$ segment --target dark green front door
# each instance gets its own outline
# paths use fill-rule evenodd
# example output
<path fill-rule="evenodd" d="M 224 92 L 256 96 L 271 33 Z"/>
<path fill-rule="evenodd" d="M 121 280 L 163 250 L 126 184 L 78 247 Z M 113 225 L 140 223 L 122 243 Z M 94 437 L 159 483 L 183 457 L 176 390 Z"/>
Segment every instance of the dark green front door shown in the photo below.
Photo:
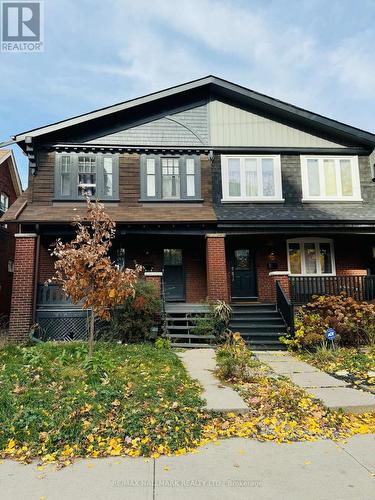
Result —
<path fill-rule="evenodd" d="M 182 253 L 182 249 L 164 249 L 163 275 L 165 299 L 168 301 L 185 301 L 185 280 Z"/>
<path fill-rule="evenodd" d="M 247 248 L 237 248 L 232 251 L 231 260 L 231 289 L 232 299 L 241 298 L 256 298 L 256 292 L 255 261 L 253 252 Z"/>

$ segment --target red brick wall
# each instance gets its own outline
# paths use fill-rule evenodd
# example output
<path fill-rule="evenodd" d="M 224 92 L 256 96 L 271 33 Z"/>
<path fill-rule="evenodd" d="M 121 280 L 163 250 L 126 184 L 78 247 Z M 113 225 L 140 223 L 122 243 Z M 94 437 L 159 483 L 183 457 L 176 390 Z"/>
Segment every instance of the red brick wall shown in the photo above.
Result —
<path fill-rule="evenodd" d="M 16 237 L 15 265 L 13 283 L 9 335 L 10 340 L 16 342 L 21 342 L 27 340 L 30 328 L 33 320 L 34 304 L 34 288 L 35 266 L 37 243 L 37 237 L 35 235 L 30 237 L 24 236 L 20 237 Z"/>
<path fill-rule="evenodd" d="M 207 295 L 210 300 L 220 299 L 229 302 L 229 294 L 228 275 L 225 246 L 225 236 L 216 234 L 214 235 L 207 235 L 206 244 L 207 279 Z"/>
<path fill-rule="evenodd" d="M 204 248 L 204 242 L 203 240 L 199 242 L 198 248 L 194 248 L 190 250 L 185 249 L 184 256 L 185 268 L 186 290 L 186 302 L 189 303 L 200 302 L 206 300 L 207 296 L 206 262 Z"/>
<path fill-rule="evenodd" d="M 0 228 L 0 315 L 4 315 L 9 316 L 10 310 L 12 283 L 13 275 L 8 272 L 8 260 L 14 260 L 15 245 L 14 236 L 16 232 L 16 226 L 13 224 L 8 224 L 7 228 Z M 0 193 L 3 192 L 9 197 L 9 207 L 17 198 L 12 179 L 10 174 L 9 165 L 10 160 L 5 160 L 0 166 Z"/>
<path fill-rule="evenodd" d="M 49 279 L 53 276 L 55 271 L 54 266 L 54 258 L 50 254 L 50 247 L 49 249 L 50 242 L 42 240 L 40 245 L 39 254 L 38 282 L 43 283 Z"/>

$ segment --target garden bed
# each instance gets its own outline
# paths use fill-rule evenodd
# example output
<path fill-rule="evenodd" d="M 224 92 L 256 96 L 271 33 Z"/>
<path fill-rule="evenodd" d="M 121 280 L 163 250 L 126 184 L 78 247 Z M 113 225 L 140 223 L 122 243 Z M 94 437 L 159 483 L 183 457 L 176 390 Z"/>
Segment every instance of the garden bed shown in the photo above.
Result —
<path fill-rule="evenodd" d="M 301 359 L 335 377 L 344 380 L 353 386 L 368 390 L 375 393 L 375 348 L 359 349 L 342 347 L 335 349 L 319 348 L 312 352 L 308 351 L 301 351 L 296 355 Z"/>

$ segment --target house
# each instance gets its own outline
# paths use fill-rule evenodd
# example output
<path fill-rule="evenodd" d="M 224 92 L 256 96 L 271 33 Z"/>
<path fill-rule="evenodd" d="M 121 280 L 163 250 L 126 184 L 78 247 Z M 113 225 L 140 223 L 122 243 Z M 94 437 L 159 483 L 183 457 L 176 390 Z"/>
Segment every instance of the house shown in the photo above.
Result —
<path fill-rule="evenodd" d="M 10 334 L 13 339 L 24 339 L 34 321 L 49 318 L 55 329 L 66 330 L 66 325 L 56 326 L 58 321 L 67 321 L 69 307 L 60 295 L 54 295 L 40 285 L 53 274 L 53 262 L 47 248 L 57 238 L 72 235 L 71 223 L 75 216 L 86 212 L 82 195 L 85 190 L 105 203 L 106 210 L 117 223 L 117 233 L 112 255 L 120 265 L 131 265 L 135 261 L 144 265 L 148 276 L 159 285 L 162 271 L 167 310 L 186 314 L 185 319 L 207 300 L 221 299 L 234 303 L 233 327 L 249 337 L 256 335 L 260 345 L 273 345 L 290 320 L 290 303 L 303 303 L 314 293 L 338 293 L 343 290 L 361 299 L 373 298 L 375 207 L 374 162 L 375 135 L 253 91 L 213 76 L 204 78 L 16 135 L 13 139 L 30 158 L 29 188 L 13 205 L 3 218 L 6 223 L 18 225 Z M 59 308 L 59 315 L 41 315 L 45 303 Z"/>
<path fill-rule="evenodd" d="M 11 296 L 13 272 L 14 256 L 15 247 L 14 242 L 15 225 L 0 224 L 0 318 L 8 318 L 10 311 Z M 0 217 L 5 214 L 10 206 L 22 193 L 21 184 L 14 156 L 11 150 L 0 150 Z"/>

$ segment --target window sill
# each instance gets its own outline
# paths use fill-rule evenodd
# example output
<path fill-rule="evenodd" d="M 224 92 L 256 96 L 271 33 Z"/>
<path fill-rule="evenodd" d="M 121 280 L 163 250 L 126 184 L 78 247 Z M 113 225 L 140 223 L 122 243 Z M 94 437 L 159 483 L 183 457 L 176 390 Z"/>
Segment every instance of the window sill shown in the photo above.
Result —
<path fill-rule="evenodd" d="M 336 274 L 334 273 L 329 273 L 331 274 L 325 273 L 327 274 L 289 274 L 290 277 L 298 277 L 305 278 L 322 277 L 336 277 Z"/>
<path fill-rule="evenodd" d="M 221 199 L 221 203 L 227 204 L 230 203 L 230 204 L 235 203 L 271 203 L 269 204 L 276 203 L 281 204 L 285 202 L 285 200 L 283 199 L 267 199 L 263 198 L 259 199 L 237 199 L 233 200 L 229 199 Z"/>
<path fill-rule="evenodd" d="M 359 203 L 364 202 L 362 198 L 349 199 L 335 198 L 336 199 L 331 198 L 323 199 L 325 198 L 313 199 L 308 199 L 304 198 L 300 201 L 302 201 L 302 203 L 338 203 L 336 202 L 343 203 Z"/>
<path fill-rule="evenodd" d="M 144 203 L 179 203 L 177 204 L 184 203 L 200 203 L 204 202 L 204 198 L 184 199 L 152 199 L 148 198 L 144 199 L 145 198 L 141 198 L 137 201 Z"/>
<path fill-rule="evenodd" d="M 79 203 L 86 204 L 86 200 L 81 198 L 72 199 L 60 198 L 53 198 L 52 201 L 54 204 L 55 202 L 62 203 Z M 120 202 L 120 198 L 113 198 L 111 199 L 98 199 L 98 202 L 103 203 L 109 203 L 116 202 L 116 203 Z M 96 202 L 97 200 L 92 198 L 91 202 Z"/>

